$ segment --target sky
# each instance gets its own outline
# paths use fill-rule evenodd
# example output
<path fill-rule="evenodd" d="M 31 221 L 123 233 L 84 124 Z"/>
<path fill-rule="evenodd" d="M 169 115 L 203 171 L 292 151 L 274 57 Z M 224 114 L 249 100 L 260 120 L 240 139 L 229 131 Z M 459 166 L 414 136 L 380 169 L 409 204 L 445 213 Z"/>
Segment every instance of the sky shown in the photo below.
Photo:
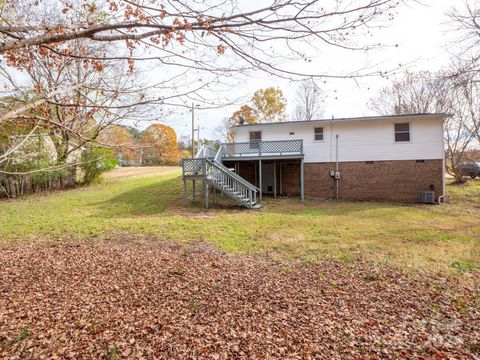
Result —
<path fill-rule="evenodd" d="M 381 70 L 391 70 L 401 66 L 396 77 L 401 76 L 401 71 L 436 70 L 449 65 L 449 49 L 455 39 L 455 35 L 448 26 L 446 12 L 456 5 L 461 5 L 463 0 L 422 0 L 421 3 L 411 1 L 409 5 L 402 5 L 393 21 L 385 28 L 374 32 L 373 41 L 385 44 L 382 48 L 366 52 L 358 52 L 328 48 L 313 55 L 312 62 L 307 66 L 302 62 L 287 64 L 291 69 L 301 66 L 303 70 L 338 72 L 361 68 L 366 65 Z M 388 85 L 391 80 L 377 76 L 353 80 L 331 80 L 320 85 L 325 95 L 324 104 L 324 118 L 376 115 L 368 108 L 368 101 L 377 94 L 380 89 Z M 251 96 L 255 90 L 272 86 L 279 87 L 283 92 L 287 101 L 287 116 L 293 112 L 295 105 L 295 94 L 297 84 L 259 72 L 250 74 L 247 81 L 229 90 L 232 98 L 241 95 L 247 97 Z M 229 117 L 240 105 L 226 106 L 219 109 L 203 110 L 199 108 L 195 113 L 196 124 L 200 126 L 201 138 L 219 138 L 217 128 L 223 119 Z M 191 113 L 187 110 L 178 110 L 163 121 L 175 129 L 178 136 L 191 135 Z M 249 6 L 253 2 L 245 1 Z"/>

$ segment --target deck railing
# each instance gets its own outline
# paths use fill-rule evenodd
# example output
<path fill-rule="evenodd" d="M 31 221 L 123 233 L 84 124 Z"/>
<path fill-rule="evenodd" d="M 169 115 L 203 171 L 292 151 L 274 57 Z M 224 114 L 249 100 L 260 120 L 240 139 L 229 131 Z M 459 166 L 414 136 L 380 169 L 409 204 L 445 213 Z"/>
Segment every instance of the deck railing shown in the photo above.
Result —
<path fill-rule="evenodd" d="M 206 159 L 204 158 L 195 158 L 191 159 L 184 159 L 182 160 L 182 164 L 183 176 L 187 175 L 188 176 L 204 176 L 205 174 L 205 163 Z"/>
<path fill-rule="evenodd" d="M 206 145 L 202 145 L 198 151 L 195 157 L 196 158 L 213 158 L 216 156 L 217 152 L 217 150 L 211 147 Z"/>
<path fill-rule="evenodd" d="M 303 155 L 303 140 L 299 140 L 288 140 L 266 141 L 236 142 L 238 143 L 226 143 L 222 144 L 222 154 L 223 158 L 234 157 L 262 156 L 285 155 Z"/>

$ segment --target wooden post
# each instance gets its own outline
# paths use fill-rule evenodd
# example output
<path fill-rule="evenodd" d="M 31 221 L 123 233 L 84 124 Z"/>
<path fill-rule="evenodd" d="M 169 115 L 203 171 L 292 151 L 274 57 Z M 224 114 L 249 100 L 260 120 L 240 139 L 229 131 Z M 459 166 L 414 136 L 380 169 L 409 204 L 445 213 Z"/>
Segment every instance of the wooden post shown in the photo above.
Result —
<path fill-rule="evenodd" d="M 196 185 L 195 187 L 196 181 L 194 180 L 192 180 L 192 199 L 194 203 L 196 199 L 195 200 L 196 196 Z"/>
<path fill-rule="evenodd" d="M 215 186 L 212 186 L 213 196 L 213 200 L 212 204 L 215 205 L 216 203 L 216 190 Z"/>
<path fill-rule="evenodd" d="M 185 179 L 183 179 L 183 183 L 184 197 L 184 207 L 187 207 L 187 184 Z"/>
<path fill-rule="evenodd" d="M 300 170 L 300 178 L 301 196 L 301 201 L 304 202 L 304 161 L 305 160 L 301 159 Z"/>
<path fill-rule="evenodd" d="M 283 194 L 283 164 L 284 163 L 280 162 L 280 175 L 279 173 L 280 179 L 280 194 Z"/>
<path fill-rule="evenodd" d="M 184 207 L 187 207 L 187 184 L 185 176 L 185 161 L 186 160 L 182 159 L 182 177 L 183 181 L 184 199 Z"/>
<path fill-rule="evenodd" d="M 277 196 L 276 179 L 276 161 L 275 159 L 273 163 L 274 171 L 274 198 L 278 197 Z"/>
<path fill-rule="evenodd" d="M 208 185 L 207 181 L 204 181 L 204 190 L 205 204 L 205 208 L 208 209 Z"/>
<path fill-rule="evenodd" d="M 259 193 L 260 197 L 260 201 L 262 201 L 262 161 L 260 158 L 259 163 L 259 183 L 260 195 Z"/>

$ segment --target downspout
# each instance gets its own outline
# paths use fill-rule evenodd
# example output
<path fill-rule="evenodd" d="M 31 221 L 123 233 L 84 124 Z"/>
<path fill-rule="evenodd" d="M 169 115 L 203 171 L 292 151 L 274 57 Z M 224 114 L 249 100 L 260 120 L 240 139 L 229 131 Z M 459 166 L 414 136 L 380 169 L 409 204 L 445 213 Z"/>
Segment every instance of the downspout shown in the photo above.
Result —
<path fill-rule="evenodd" d="M 446 187 L 445 180 L 445 140 L 444 136 L 445 126 L 445 117 L 442 122 L 442 150 L 442 194 L 438 199 L 438 205 L 440 205 L 443 201 L 444 203 Z"/>
<path fill-rule="evenodd" d="M 338 180 L 339 164 L 338 150 L 339 140 L 339 136 L 340 135 L 336 134 L 336 171 L 335 175 L 336 187 L 336 200 L 339 200 L 339 178 Z"/>
<path fill-rule="evenodd" d="M 438 197 L 438 205 L 440 205 L 443 201 L 444 203 L 445 195 L 445 190 L 446 186 L 445 181 L 445 153 L 442 158 L 442 195 Z"/>

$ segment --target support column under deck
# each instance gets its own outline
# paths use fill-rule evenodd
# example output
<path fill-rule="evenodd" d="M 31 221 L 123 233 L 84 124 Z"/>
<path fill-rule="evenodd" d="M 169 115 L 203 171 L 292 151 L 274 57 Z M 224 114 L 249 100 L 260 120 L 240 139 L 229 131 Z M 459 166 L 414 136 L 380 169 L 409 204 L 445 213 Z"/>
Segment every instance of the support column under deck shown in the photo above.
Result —
<path fill-rule="evenodd" d="M 262 180 L 262 161 L 260 158 L 259 163 L 259 186 L 260 192 L 259 190 L 260 201 L 262 201 L 262 191 L 263 193 L 262 185 L 263 181 Z"/>
<path fill-rule="evenodd" d="M 196 193 L 195 180 L 192 180 L 192 199 L 194 203 L 195 201 Z"/>
<path fill-rule="evenodd" d="M 273 165 L 274 172 L 273 175 L 273 182 L 274 198 L 278 197 L 277 196 L 277 188 L 276 171 L 276 160 L 274 160 Z"/>
<path fill-rule="evenodd" d="M 301 159 L 300 168 L 300 177 L 301 197 L 301 201 L 304 202 L 304 161 L 305 160 Z"/>
<path fill-rule="evenodd" d="M 283 164 L 284 163 L 280 162 L 280 175 L 279 173 L 280 177 L 280 193 L 282 196 L 283 192 Z"/>
<path fill-rule="evenodd" d="M 204 180 L 204 190 L 205 204 L 205 208 L 208 209 L 208 185 L 207 181 Z"/>
<path fill-rule="evenodd" d="M 183 182 L 184 199 L 184 207 L 187 207 L 188 203 L 187 194 L 187 183 L 185 178 L 184 177 Z"/>

